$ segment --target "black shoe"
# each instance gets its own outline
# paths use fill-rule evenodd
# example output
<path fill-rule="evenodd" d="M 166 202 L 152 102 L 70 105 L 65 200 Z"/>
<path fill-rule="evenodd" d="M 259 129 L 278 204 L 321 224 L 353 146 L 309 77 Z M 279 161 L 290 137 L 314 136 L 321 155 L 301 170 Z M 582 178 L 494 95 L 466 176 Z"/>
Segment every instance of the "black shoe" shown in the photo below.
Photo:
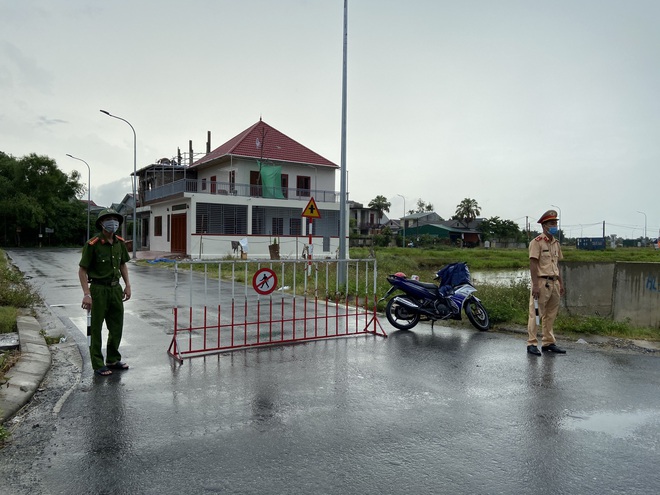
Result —
<path fill-rule="evenodd" d="M 539 351 L 538 347 L 534 345 L 528 345 L 527 348 L 527 353 L 539 356 L 541 355 L 541 351 Z"/>
<path fill-rule="evenodd" d="M 567 352 L 554 344 L 549 344 L 551 345 L 543 346 L 541 351 L 546 352 L 552 352 L 560 354 L 564 354 Z"/>

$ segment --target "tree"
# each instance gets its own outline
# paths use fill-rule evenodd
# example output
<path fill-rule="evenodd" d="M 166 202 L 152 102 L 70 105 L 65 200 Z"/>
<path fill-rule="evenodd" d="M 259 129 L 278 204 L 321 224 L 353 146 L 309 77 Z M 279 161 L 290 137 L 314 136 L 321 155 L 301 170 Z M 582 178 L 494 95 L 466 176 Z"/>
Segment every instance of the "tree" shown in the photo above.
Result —
<path fill-rule="evenodd" d="M 520 242 L 524 240 L 525 236 L 516 223 L 510 220 L 502 220 L 497 216 L 482 220 L 479 226 L 479 230 L 483 235 L 483 240 L 491 240 L 495 239 L 502 240 L 512 240 Z"/>
<path fill-rule="evenodd" d="M 83 241 L 86 228 L 86 208 L 78 199 L 85 189 L 79 181 L 80 175 L 76 170 L 68 176 L 59 170 L 54 160 L 33 153 L 17 159 L 0 151 L 0 186 L 3 192 L 0 202 L 0 239 L 3 245 L 27 243 L 33 245 L 47 239 L 54 244 L 79 244 Z M 52 237 L 46 230 L 52 231 Z"/>
<path fill-rule="evenodd" d="M 419 198 L 416 204 L 418 208 L 414 211 L 411 210 L 411 214 L 413 213 L 417 213 L 432 212 L 434 208 L 432 204 L 430 203 L 426 203 L 423 199 Z"/>
<path fill-rule="evenodd" d="M 389 227 L 385 227 L 381 233 L 373 236 L 373 245 L 379 247 L 386 247 L 390 245 L 393 236 L 392 232 Z"/>
<path fill-rule="evenodd" d="M 461 221 L 467 226 L 473 221 L 480 215 L 480 208 L 476 200 L 470 198 L 466 198 L 457 206 L 455 214 L 453 218 Z"/>
<path fill-rule="evenodd" d="M 381 220 L 384 212 L 389 212 L 391 204 L 384 196 L 379 195 L 372 199 L 368 205 L 368 207 L 372 209 L 377 211 L 378 217 L 378 222 L 380 226 Z"/>

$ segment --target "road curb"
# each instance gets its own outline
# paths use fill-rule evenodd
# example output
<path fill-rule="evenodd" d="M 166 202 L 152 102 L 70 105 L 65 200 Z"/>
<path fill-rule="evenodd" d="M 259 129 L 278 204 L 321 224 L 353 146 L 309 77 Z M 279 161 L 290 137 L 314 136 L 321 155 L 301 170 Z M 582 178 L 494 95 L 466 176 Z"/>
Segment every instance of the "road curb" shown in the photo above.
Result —
<path fill-rule="evenodd" d="M 0 388 L 0 423 L 3 423 L 13 416 L 24 406 L 28 403 L 39 387 L 51 365 L 51 353 L 41 332 L 41 327 L 36 318 L 29 316 L 18 316 L 17 321 L 20 349 L 21 354 L 18 361 L 5 375 L 6 382 Z"/>
<path fill-rule="evenodd" d="M 555 335 L 561 345 L 561 341 L 578 343 L 583 344 L 615 344 L 618 342 L 626 342 L 642 350 L 652 352 L 660 352 L 660 342 L 643 340 L 627 339 L 591 334 L 572 335 L 570 338 L 555 331 Z M 527 328 L 519 325 L 509 325 L 499 326 L 499 325 L 491 330 L 498 332 L 503 332 L 527 335 Z"/>

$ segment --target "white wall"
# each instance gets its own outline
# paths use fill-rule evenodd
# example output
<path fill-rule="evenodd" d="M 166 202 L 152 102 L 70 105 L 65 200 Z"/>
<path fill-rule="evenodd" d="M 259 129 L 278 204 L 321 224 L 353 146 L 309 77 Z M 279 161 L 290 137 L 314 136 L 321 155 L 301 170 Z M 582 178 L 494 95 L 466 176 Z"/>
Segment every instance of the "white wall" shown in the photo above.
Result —
<path fill-rule="evenodd" d="M 187 217 L 187 254 L 194 258 L 200 258 L 200 246 L 203 259 L 215 259 L 233 255 L 230 243 L 245 237 L 249 238 L 249 250 L 248 254 L 250 258 L 270 258 L 268 246 L 272 241 L 272 236 L 228 235 L 194 234 L 196 226 L 195 201 L 240 204 L 246 204 L 250 206 L 271 206 L 300 208 L 302 214 L 308 200 L 281 200 L 258 198 L 244 198 L 238 197 L 188 193 L 185 198 L 180 198 L 167 203 L 156 204 L 149 207 L 151 211 L 149 225 L 150 251 L 171 252 L 171 228 L 169 241 L 167 237 L 168 226 L 172 213 L 172 206 L 184 203 L 190 204 L 189 208 L 185 210 Z M 278 236 L 281 257 L 286 259 L 300 257 L 304 246 L 308 243 L 309 238 L 305 229 L 307 223 L 303 222 L 303 236 Z M 330 250 L 323 252 L 323 237 L 313 237 L 313 252 L 314 258 L 336 257 L 339 241 L 337 237 L 330 237 Z M 157 216 L 162 216 L 162 236 L 155 236 L 155 220 Z M 339 204 L 318 202 L 317 206 L 321 209 L 339 210 Z M 251 232 L 251 216 L 248 218 L 248 232 Z"/>
<path fill-rule="evenodd" d="M 150 251 L 167 252 L 171 252 L 170 242 L 167 240 L 168 224 L 168 215 L 171 215 L 171 211 L 167 211 L 168 207 L 171 210 L 171 204 L 159 204 L 151 206 L 151 213 L 149 223 Z M 155 236 L 155 218 L 158 216 L 162 216 L 162 236 Z"/>
<path fill-rule="evenodd" d="M 248 259 L 270 259 L 270 252 L 268 247 L 273 238 L 269 236 L 207 235 L 193 234 L 190 238 L 189 252 L 192 259 L 221 259 L 227 257 L 240 257 L 240 248 L 235 254 L 232 249 L 231 241 L 238 241 L 245 237 L 248 241 Z M 279 236 L 278 240 L 280 247 L 280 258 L 285 259 L 302 259 L 303 249 L 308 243 L 309 238 L 305 236 Z M 330 251 L 322 252 L 323 238 L 319 237 L 312 237 L 313 259 L 324 259 L 328 258 L 335 259 L 337 255 L 339 241 L 337 237 L 331 237 L 330 242 Z"/>

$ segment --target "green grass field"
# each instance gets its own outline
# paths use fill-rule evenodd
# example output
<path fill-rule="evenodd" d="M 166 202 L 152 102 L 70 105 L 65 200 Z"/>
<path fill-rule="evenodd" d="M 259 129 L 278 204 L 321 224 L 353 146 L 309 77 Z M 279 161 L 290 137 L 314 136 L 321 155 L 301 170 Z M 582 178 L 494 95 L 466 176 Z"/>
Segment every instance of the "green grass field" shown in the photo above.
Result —
<path fill-rule="evenodd" d="M 527 249 L 486 249 L 482 248 L 464 249 L 447 247 L 430 250 L 411 248 L 375 248 L 374 252 L 378 261 L 379 267 L 387 268 L 390 261 L 405 262 L 413 268 L 436 268 L 448 263 L 464 261 L 468 263 L 471 269 L 485 270 L 494 269 L 523 269 L 529 266 Z M 626 248 L 608 249 L 601 251 L 578 250 L 571 246 L 563 246 L 564 261 L 593 261 L 612 262 L 616 261 L 637 262 L 660 262 L 660 251 L 650 247 L 644 248 Z M 369 257 L 371 251 L 367 248 L 351 248 L 350 253 L 351 258 L 362 258 Z"/>

